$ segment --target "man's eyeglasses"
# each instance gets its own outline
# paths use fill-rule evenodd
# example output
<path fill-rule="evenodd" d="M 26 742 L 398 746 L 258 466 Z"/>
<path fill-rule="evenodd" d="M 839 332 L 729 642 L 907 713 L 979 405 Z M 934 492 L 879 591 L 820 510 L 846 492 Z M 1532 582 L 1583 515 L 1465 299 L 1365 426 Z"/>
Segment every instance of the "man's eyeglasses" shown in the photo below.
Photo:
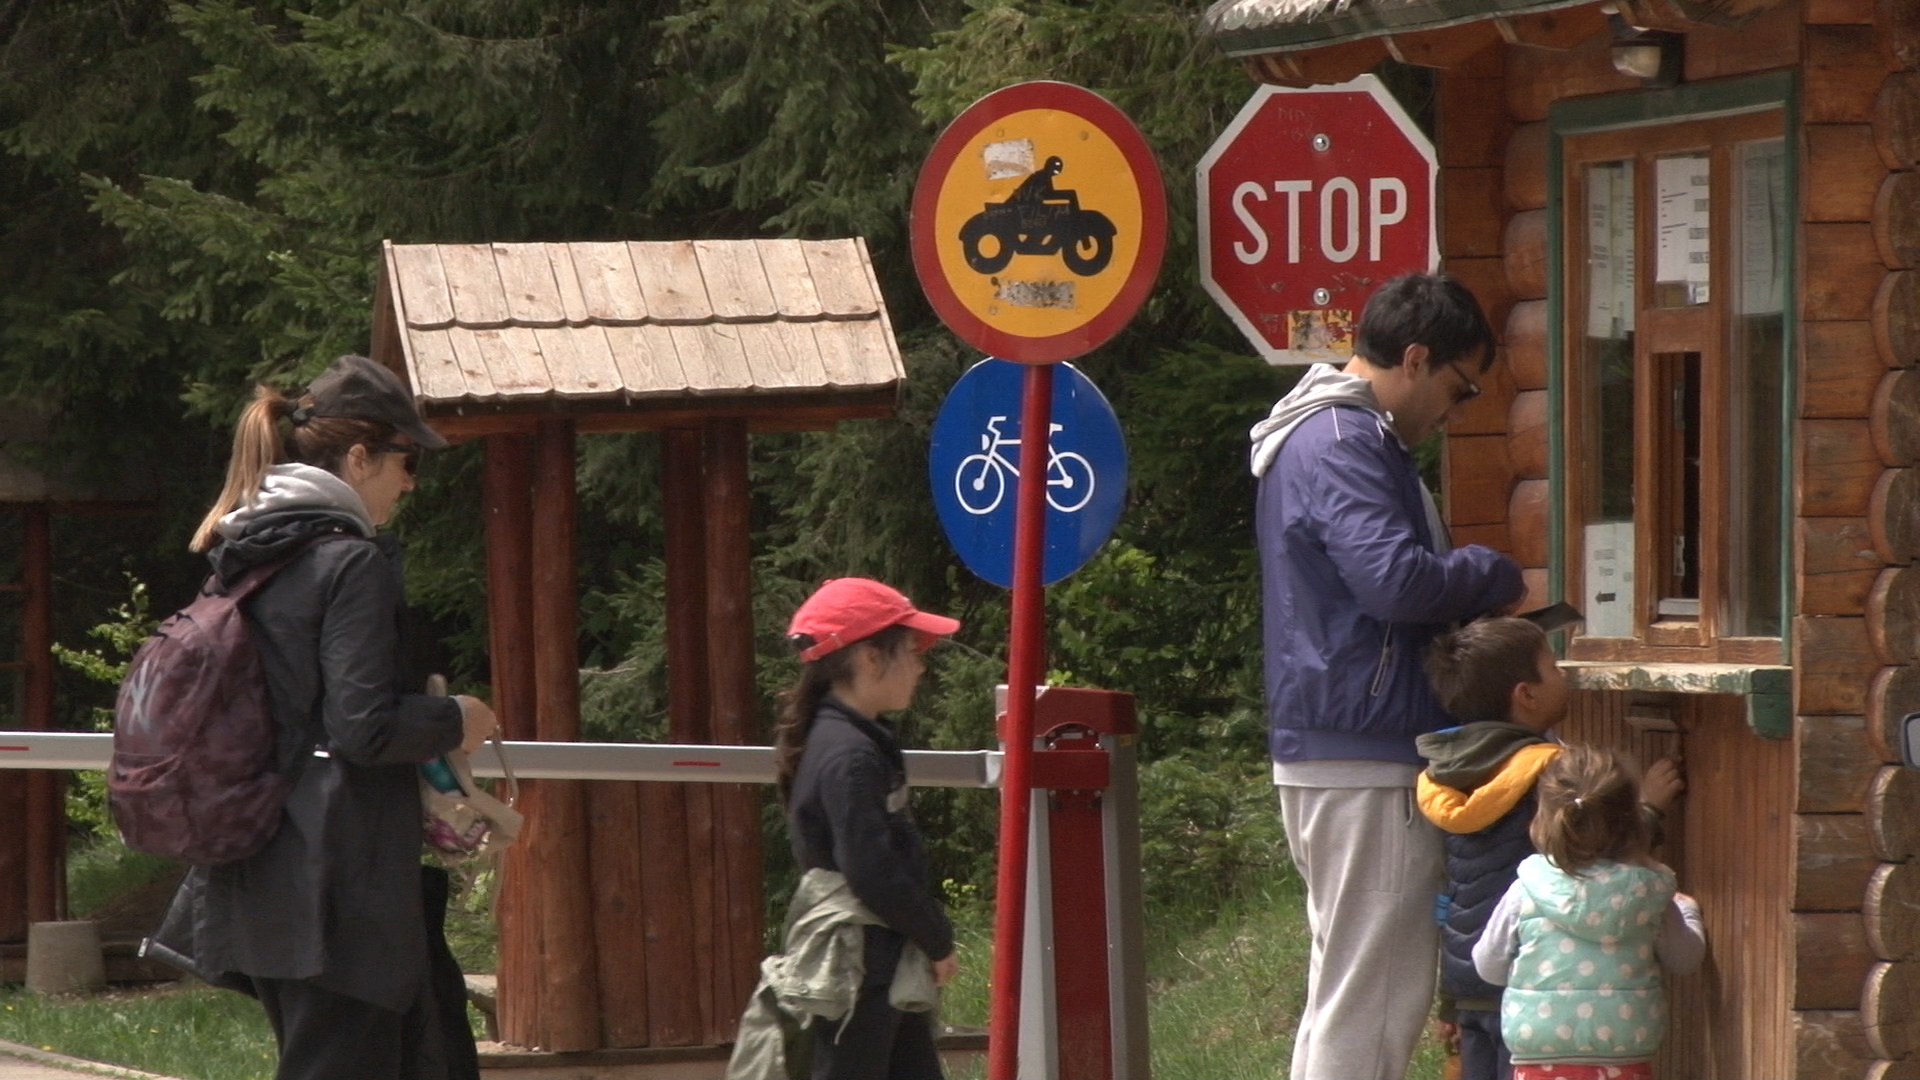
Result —
<path fill-rule="evenodd" d="M 403 467 L 409 476 L 415 476 L 423 454 L 423 448 L 417 445 L 388 443 L 370 444 L 369 449 L 378 453 L 394 453 L 403 454 Z"/>
<path fill-rule="evenodd" d="M 1466 372 L 1457 363 L 1446 366 L 1460 377 L 1463 389 L 1454 396 L 1454 404 L 1457 405 L 1473 399 L 1481 395 L 1482 391 L 1480 386 L 1467 376 Z"/>

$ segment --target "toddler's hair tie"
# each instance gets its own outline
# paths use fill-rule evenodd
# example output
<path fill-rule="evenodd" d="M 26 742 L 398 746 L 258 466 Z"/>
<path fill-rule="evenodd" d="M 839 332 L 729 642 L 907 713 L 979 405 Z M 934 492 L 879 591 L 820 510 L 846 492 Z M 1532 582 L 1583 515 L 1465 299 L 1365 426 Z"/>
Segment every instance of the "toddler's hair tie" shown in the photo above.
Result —
<path fill-rule="evenodd" d="M 1584 808 L 1584 802 L 1582 797 L 1576 796 L 1573 800 L 1573 804 L 1575 808 Z"/>

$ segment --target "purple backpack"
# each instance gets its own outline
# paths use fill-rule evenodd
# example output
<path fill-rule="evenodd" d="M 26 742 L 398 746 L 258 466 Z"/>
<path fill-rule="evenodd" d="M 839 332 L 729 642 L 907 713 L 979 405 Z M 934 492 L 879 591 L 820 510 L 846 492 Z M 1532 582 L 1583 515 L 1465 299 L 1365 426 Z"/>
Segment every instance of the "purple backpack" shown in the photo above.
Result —
<path fill-rule="evenodd" d="M 107 779 L 110 807 L 126 845 L 135 850 L 202 865 L 230 862 L 258 852 L 277 831 L 293 778 L 277 771 L 275 730 L 264 672 L 240 605 L 305 549 L 254 568 L 223 592 L 212 577 L 194 602 L 165 620 L 134 656 L 116 699 L 112 756 Z"/>

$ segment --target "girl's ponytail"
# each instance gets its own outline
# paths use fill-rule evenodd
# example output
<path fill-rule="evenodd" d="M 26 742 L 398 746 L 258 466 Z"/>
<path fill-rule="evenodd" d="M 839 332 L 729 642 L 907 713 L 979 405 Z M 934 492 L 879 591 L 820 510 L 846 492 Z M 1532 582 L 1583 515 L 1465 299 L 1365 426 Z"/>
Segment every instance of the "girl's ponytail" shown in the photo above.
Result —
<path fill-rule="evenodd" d="M 216 501 L 196 531 L 190 544 L 191 551 L 205 552 L 215 544 L 220 519 L 246 504 L 258 490 L 269 468 L 284 459 L 285 447 L 278 422 L 292 410 L 292 404 L 278 392 L 260 384 L 236 426 L 232 452 L 224 485 Z"/>
<path fill-rule="evenodd" d="M 1638 768 L 1623 754 L 1588 746 L 1567 746 L 1542 770 L 1536 786 L 1537 812 L 1528 832 L 1535 848 L 1564 873 L 1574 874 L 1602 860 L 1622 860 L 1647 852 L 1650 841 L 1647 823 L 1639 808 Z"/>

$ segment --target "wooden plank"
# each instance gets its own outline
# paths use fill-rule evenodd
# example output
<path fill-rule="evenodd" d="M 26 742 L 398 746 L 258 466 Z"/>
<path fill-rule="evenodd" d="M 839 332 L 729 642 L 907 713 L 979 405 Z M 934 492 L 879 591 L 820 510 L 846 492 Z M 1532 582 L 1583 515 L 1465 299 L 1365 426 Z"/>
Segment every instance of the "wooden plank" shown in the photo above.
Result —
<path fill-rule="evenodd" d="M 1779 4 L 1766 11 L 1750 5 L 1746 11 L 1758 13 L 1732 27 L 1695 23 L 1684 27 L 1687 36 L 1683 69 L 1683 82 L 1690 82 L 1795 66 L 1801 62 L 1803 28 L 1795 4 Z"/>
<path fill-rule="evenodd" d="M 1513 479 L 1504 435 L 1485 436 L 1456 436 L 1446 439 L 1443 475 L 1446 519 L 1449 523 L 1482 524 L 1506 520 Z"/>
<path fill-rule="evenodd" d="M 747 390 L 752 388 L 752 377 L 736 326 L 717 324 L 701 325 L 671 325 L 669 329 L 689 390 L 696 394 Z"/>
<path fill-rule="evenodd" d="M 421 329 L 436 329 L 451 325 L 455 321 L 454 307 L 437 245 L 393 245 L 391 249 L 403 311 L 403 317 L 407 326 Z"/>
<path fill-rule="evenodd" d="M 1278 85 L 1304 87 L 1343 83 L 1369 71 L 1387 57 L 1386 46 L 1380 38 L 1367 37 L 1310 50 L 1295 52 L 1262 54 L 1257 59 L 1261 79 Z"/>
<path fill-rule="evenodd" d="M 1920 361 L 1920 270 L 1900 270 L 1884 274 L 1871 304 L 1870 315 L 1876 347 L 1884 366 L 1890 369 L 1902 368 Z"/>
<path fill-rule="evenodd" d="M 1519 610 L 1532 610 L 1545 606 L 1551 602 L 1550 585 L 1550 572 L 1545 567 L 1527 567 L 1522 570 L 1523 586 L 1524 590 Z"/>
<path fill-rule="evenodd" d="M 1500 163 L 1508 130 L 1505 80 L 1498 75 L 1478 76 L 1455 69 L 1440 74 L 1436 80 L 1435 109 L 1438 154 L 1442 168 L 1492 166 Z M 1495 49 L 1486 54 L 1502 63 L 1506 49 Z"/>
<path fill-rule="evenodd" d="M 704 279 L 713 314 L 721 320 L 733 322 L 767 320 L 776 317 L 778 306 L 753 241 L 730 241 L 696 240 L 693 245 L 700 272 Z"/>
<path fill-rule="evenodd" d="M 1798 962 L 1794 966 L 1794 989 L 1792 1005 L 1795 1009 L 1842 1009 L 1860 1004 L 1863 983 L 1874 962 L 1865 939 L 1864 925 L 1858 912 L 1839 913 L 1794 913 L 1793 920 L 1795 946 Z"/>
<path fill-rule="evenodd" d="M 637 281 L 645 298 L 650 320 L 669 324 L 690 324 L 706 322 L 713 318 L 713 307 L 706 291 L 697 255 L 691 241 L 630 241 L 627 245 Z"/>
<path fill-rule="evenodd" d="M 1548 527 L 1550 507 L 1549 482 L 1544 480 L 1523 480 L 1513 485 L 1506 516 L 1510 531 L 1515 560 L 1524 567 L 1545 567 L 1549 565 L 1549 546 Z"/>
<path fill-rule="evenodd" d="M 1508 221 L 1503 241 L 1503 255 L 1509 288 L 1515 300 L 1538 300 L 1547 298 L 1550 263 L 1548 245 L 1549 224 L 1546 210 L 1531 210 L 1515 213 Z"/>
<path fill-rule="evenodd" d="M 851 239 L 825 241 L 802 241 L 801 245 L 824 316 L 830 319 L 868 318 L 880 310 L 879 298 L 872 292 L 857 246 Z"/>
<path fill-rule="evenodd" d="M 446 342 L 450 345 L 466 387 L 466 394 L 473 398 L 488 398 L 496 396 L 497 392 L 487 360 L 474 330 L 464 326 L 455 325 L 444 331 Z"/>
<path fill-rule="evenodd" d="M 1805 124 L 1862 123 L 1872 120 L 1875 102 L 1887 72 L 1884 54 L 1872 25 L 1818 25 L 1805 27 L 1805 56 L 1802 68 L 1803 85 L 1802 114 Z"/>
<path fill-rule="evenodd" d="M 695 894 L 691 888 L 690 844 L 687 835 L 688 795 L 703 789 L 705 785 L 640 784 L 641 856 L 639 862 L 647 896 L 644 912 L 647 948 L 644 961 L 647 966 L 649 1046 L 690 1046 L 699 1044 L 705 1035 L 699 999 L 689 986 L 708 961 L 697 949 L 694 932 Z"/>
<path fill-rule="evenodd" d="M 423 399 L 440 402 L 457 400 L 469 394 L 469 387 L 450 337 L 455 331 L 446 329 L 436 330 L 409 328 L 406 332 L 414 365 L 415 391 Z"/>
<path fill-rule="evenodd" d="M 1869 636 L 1882 663 L 1890 665 L 1909 663 L 1920 657 L 1920 595 L 1920 567 L 1888 567 L 1879 574 L 1868 598 L 1866 616 Z"/>
<path fill-rule="evenodd" d="M 1885 667 L 1875 674 L 1869 688 L 1867 715 L 1867 736 L 1870 746 L 1883 763 L 1896 764 L 1902 761 L 1903 717 L 1914 712 L 1920 712 L 1920 665 L 1909 664 Z"/>
<path fill-rule="evenodd" d="M 490 244 L 441 244 L 438 248 L 456 321 L 469 329 L 495 328 L 507 325 L 510 319 L 503 287 Z"/>
<path fill-rule="evenodd" d="M 741 324 L 735 327 L 749 364 L 754 386 L 769 388 L 809 388 L 827 385 L 827 377 L 811 325 L 779 322 Z"/>
<path fill-rule="evenodd" d="M 566 308 L 548 253 L 548 245 L 541 243 L 494 243 L 492 247 L 495 264 L 502 284 L 508 316 L 514 323 L 525 326 L 555 327 L 567 322 Z"/>
<path fill-rule="evenodd" d="M 1544 210 L 1548 203 L 1548 152 L 1551 139 L 1550 126 L 1542 121 L 1517 126 L 1508 141 L 1503 166 L 1503 185 L 1508 207 L 1515 211 Z"/>
<path fill-rule="evenodd" d="M 627 393 L 638 396 L 681 395 L 687 390 L 688 384 L 670 328 L 656 324 L 641 326 L 608 326 L 604 332 Z"/>
<path fill-rule="evenodd" d="M 1852 517 L 1868 512 L 1874 487 L 1884 469 L 1874 445 L 1870 423 L 1863 419 L 1813 419 L 1800 421 L 1799 457 L 1801 481 L 1797 495 L 1801 516 Z"/>
<path fill-rule="evenodd" d="M 26 939 L 30 922 L 26 892 L 27 833 L 23 828 L 0 829 L 0 940 L 22 941 Z M 15 770 L 0 771 L 0 821 L 21 822 L 25 820 L 28 795 L 26 773 Z"/>
<path fill-rule="evenodd" d="M 1807 125 L 1803 130 L 1805 179 L 1804 219 L 1815 222 L 1856 222 L 1872 220 L 1875 198 L 1887 174 L 1874 141 L 1872 127 L 1866 124 Z"/>
<path fill-rule="evenodd" d="M 1803 21 L 1808 24 L 1855 24 L 1871 26 L 1875 21 L 1876 0 L 1807 0 L 1803 15 Z"/>
<path fill-rule="evenodd" d="M 811 324 L 828 385 L 838 387 L 877 387 L 899 382 L 905 377 L 900 361 L 882 327 L 874 321 L 832 321 Z"/>
<path fill-rule="evenodd" d="M 754 245 L 759 256 L 779 314 L 784 320 L 815 320 L 823 315 L 820 297 L 814 285 L 801 240 L 754 240 Z"/>
<path fill-rule="evenodd" d="M 1870 536 L 1878 558 L 1890 565 L 1904 565 L 1920 554 L 1920 473 L 1911 468 L 1886 469 L 1878 479 L 1871 495 L 1867 516 Z"/>
<path fill-rule="evenodd" d="M 1860 813 L 1824 814 L 1794 814 L 1795 855 L 1792 907 L 1795 911 L 1859 911 L 1866 888 L 1876 868 L 1882 865 L 1873 853 L 1866 818 Z"/>
<path fill-rule="evenodd" d="M 1796 1066 L 1792 1074 L 1797 1080 L 1859 1080 L 1874 1059 L 1866 1040 L 1858 1009 L 1845 1010 L 1800 1010 L 1791 1013 Z"/>
<path fill-rule="evenodd" d="M 1811 418 L 1860 418 L 1870 416 L 1873 396 L 1886 372 L 1874 346 L 1871 323 L 1863 321 L 1805 323 L 1802 329 L 1802 350 L 1800 398 L 1800 415 Z"/>
<path fill-rule="evenodd" d="M 1865 892 L 1862 909 L 1869 944 L 1878 958 L 1884 961 L 1908 961 L 1920 956 L 1920 863 L 1883 863 L 1876 866 Z"/>
<path fill-rule="evenodd" d="M 1864 715 L 1867 707 L 1867 694 L 1872 678 L 1881 666 L 1872 648 L 1863 617 L 1797 616 L 1793 622 L 1797 668 L 1797 715 Z"/>
<path fill-rule="evenodd" d="M 1524 391 L 1548 389 L 1548 302 L 1541 300 L 1519 302 L 1512 305 L 1505 327 L 1504 354 L 1517 389 Z"/>
<path fill-rule="evenodd" d="M 1799 788 L 1796 809 L 1801 814 L 1859 814 L 1864 808 L 1866 792 L 1881 764 L 1867 742 L 1865 715 L 1839 716 L 1802 716 L 1797 718 L 1800 751 Z"/>
<path fill-rule="evenodd" d="M 1894 765 L 1882 767 L 1872 782 L 1869 791 L 1866 810 L 1871 838 L 1876 855 L 1885 862 L 1906 862 L 1920 854 L 1920 771 Z"/>
<path fill-rule="evenodd" d="M 1476 544 L 1494 549 L 1510 555 L 1508 526 L 1504 521 L 1490 524 L 1453 526 L 1449 523 L 1449 531 L 1455 548 Z"/>
<path fill-rule="evenodd" d="M 1864 1080 L 1920 1080 L 1920 1059 L 1910 1059 L 1902 1061 L 1878 1060 L 1872 1062 L 1864 1075 Z"/>
<path fill-rule="evenodd" d="M 1548 475 L 1548 393 L 1541 389 L 1516 394 L 1509 412 L 1508 426 L 1509 438 L 1509 456 L 1517 479 L 1546 479 Z"/>
<path fill-rule="evenodd" d="M 636 325 L 649 318 L 649 310 L 635 273 L 633 259 L 625 242 L 575 243 L 567 245 L 580 289 L 586 317 L 596 322 L 611 326 Z"/>
<path fill-rule="evenodd" d="M 1874 550 L 1866 518 L 1799 518 L 1795 521 L 1796 562 L 1800 569 L 1796 581 L 1799 592 L 1797 610 L 1808 615 L 1859 615 L 1865 613 L 1868 596 L 1883 565 Z"/>
<path fill-rule="evenodd" d="M 1492 167 L 1442 169 L 1440 173 L 1441 223 L 1442 254 L 1448 257 L 1483 257 L 1500 255 L 1507 212 L 1500 185 L 1501 170 Z"/>
<path fill-rule="evenodd" d="M 1872 225 L 1864 223 L 1815 223 L 1802 226 L 1804 270 L 1802 310 L 1807 321 L 1868 319 L 1872 316 L 1874 299 L 1885 273 L 1874 242 Z"/>
<path fill-rule="evenodd" d="M 1870 409 L 1869 421 L 1876 448 L 1883 463 L 1891 467 L 1907 467 L 1920 460 L 1920 368 L 1885 372 L 1876 387 Z"/>
<path fill-rule="evenodd" d="M 539 353 L 544 361 L 552 389 L 557 394 L 569 397 L 598 397 L 619 396 L 622 386 L 621 377 L 607 342 L 604 329 L 597 325 L 578 326 L 543 327 L 532 330 Z"/>
<path fill-rule="evenodd" d="M 1910 269 L 1920 265 L 1920 173 L 1904 171 L 1885 174 L 1875 194 L 1870 213 L 1877 247 L 1883 263 L 1889 268 Z"/>
<path fill-rule="evenodd" d="M 1514 301 L 1513 295 L 1508 283 L 1505 260 L 1501 258 L 1452 258 L 1444 260 L 1443 270 L 1459 279 L 1479 301 L 1493 327 L 1504 326 Z"/>
<path fill-rule="evenodd" d="M 1874 103 L 1871 118 L 1877 147 L 1887 168 L 1895 170 L 1920 168 L 1920 71 L 1907 70 L 1893 73 L 1885 77 Z"/>
<path fill-rule="evenodd" d="M 716 852 L 714 784 L 687 785 L 686 802 L 687 887 L 692 901 L 692 937 L 697 966 L 683 974 L 680 991 L 697 1001 L 700 1044 L 717 1042 L 714 1020 L 722 1006 L 716 994 L 715 975 L 726 970 L 726 958 L 718 951 L 727 941 L 722 932 L 725 905 L 724 882 Z M 736 1006 L 729 1003 L 724 1007 L 729 1011 Z"/>
<path fill-rule="evenodd" d="M 1557 50 L 1570 49 L 1607 32 L 1607 18 L 1598 5 L 1590 4 L 1539 12 L 1495 17 L 1492 21 L 1498 26 L 1503 38 L 1510 44 Z"/>
<path fill-rule="evenodd" d="M 1397 34 L 1384 38 L 1390 56 L 1402 64 L 1440 69 L 1452 68 L 1488 49 L 1498 47 L 1503 39 L 1491 20 L 1481 20 L 1440 29 Z"/>
<path fill-rule="evenodd" d="M 1869 1045 L 1880 1058 L 1894 1060 L 1911 1058 L 1920 1047 L 1920 985 L 1920 964 L 1909 962 L 1882 962 L 1875 965 L 1866 978 L 1861 1004 L 1861 1012 Z"/>
<path fill-rule="evenodd" d="M 564 243 L 549 243 L 545 245 L 549 266 L 554 278 L 564 318 L 570 325 L 579 326 L 587 324 L 592 317 L 588 307 L 579 272 L 573 258 L 572 245 Z"/>
<path fill-rule="evenodd" d="M 711 743 L 708 706 L 705 508 L 701 429 L 682 427 L 662 431 L 660 484 L 664 514 L 664 541 L 669 738 L 677 744 Z"/>
<path fill-rule="evenodd" d="M 524 399 L 545 396 L 553 391 L 552 381 L 533 328 L 521 326 L 508 326 L 496 329 L 481 329 L 473 331 L 473 336 L 485 363 L 497 395 Z"/>
<path fill-rule="evenodd" d="M 599 953 L 596 972 L 603 998 L 603 1045 L 611 1047 L 648 1046 L 650 1038 L 646 924 L 645 917 L 646 891 L 640 865 L 642 835 L 638 784 L 600 782 L 586 787 L 594 857 L 591 864 L 594 930 Z"/>

